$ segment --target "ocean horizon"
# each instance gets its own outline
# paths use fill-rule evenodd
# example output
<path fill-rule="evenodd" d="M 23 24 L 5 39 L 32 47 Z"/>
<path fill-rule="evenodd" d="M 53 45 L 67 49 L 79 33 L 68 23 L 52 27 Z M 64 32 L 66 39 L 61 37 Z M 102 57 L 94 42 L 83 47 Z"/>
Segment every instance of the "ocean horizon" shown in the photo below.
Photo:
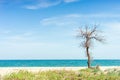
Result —
<path fill-rule="evenodd" d="M 43 59 L 45 60 L 0 60 L 0 67 L 80 67 L 78 66 L 83 67 L 87 66 L 87 60 L 83 59 L 82 60 L 70 59 L 69 60 L 67 59 L 68 60 L 63 59 L 57 60 L 59 59 L 54 60 L 56 59 L 53 60 L 49 59 L 51 60 L 45 59 L 47 60 Z M 120 66 L 120 59 L 114 59 L 116 60 L 108 59 L 95 59 L 97 60 L 92 60 L 91 63 L 92 66 L 97 66 L 95 65 L 104 66 Z"/>

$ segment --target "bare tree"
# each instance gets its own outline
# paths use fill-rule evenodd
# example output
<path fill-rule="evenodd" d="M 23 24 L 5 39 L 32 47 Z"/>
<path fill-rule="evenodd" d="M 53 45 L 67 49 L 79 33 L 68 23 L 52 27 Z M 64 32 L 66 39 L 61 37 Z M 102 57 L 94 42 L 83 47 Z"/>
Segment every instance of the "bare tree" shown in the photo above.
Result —
<path fill-rule="evenodd" d="M 90 27 L 86 26 L 83 27 L 85 28 L 80 28 L 78 32 L 79 32 L 77 37 L 79 37 L 82 41 L 81 42 L 81 46 L 86 49 L 86 54 L 88 58 L 87 64 L 89 69 L 90 67 L 91 69 L 91 56 L 89 50 L 91 47 L 93 43 L 92 42 L 96 40 L 96 41 L 103 42 L 104 41 L 103 36 L 100 36 L 99 33 L 101 31 L 97 30 L 97 25 L 94 25 Z"/>

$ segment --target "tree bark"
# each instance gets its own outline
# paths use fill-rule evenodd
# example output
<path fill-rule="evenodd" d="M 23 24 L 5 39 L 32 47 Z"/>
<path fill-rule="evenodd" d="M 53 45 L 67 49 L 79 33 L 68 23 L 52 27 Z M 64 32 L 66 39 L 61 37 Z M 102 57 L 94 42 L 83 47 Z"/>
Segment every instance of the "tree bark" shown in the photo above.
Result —
<path fill-rule="evenodd" d="M 91 67 L 90 63 L 91 65 L 90 59 L 89 48 L 90 47 L 86 47 L 86 51 L 88 59 L 87 64 L 88 64 L 88 68 L 92 68 Z"/>

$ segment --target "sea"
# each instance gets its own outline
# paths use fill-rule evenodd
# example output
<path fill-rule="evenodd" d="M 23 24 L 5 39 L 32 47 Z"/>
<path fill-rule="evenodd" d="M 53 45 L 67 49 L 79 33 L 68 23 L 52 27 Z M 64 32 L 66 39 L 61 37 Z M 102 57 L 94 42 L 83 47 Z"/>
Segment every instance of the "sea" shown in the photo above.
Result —
<path fill-rule="evenodd" d="M 0 67 L 82 67 L 87 66 L 87 60 L 0 60 Z M 92 60 L 91 63 L 92 66 L 97 66 L 95 65 L 104 66 L 120 66 L 120 60 Z"/>

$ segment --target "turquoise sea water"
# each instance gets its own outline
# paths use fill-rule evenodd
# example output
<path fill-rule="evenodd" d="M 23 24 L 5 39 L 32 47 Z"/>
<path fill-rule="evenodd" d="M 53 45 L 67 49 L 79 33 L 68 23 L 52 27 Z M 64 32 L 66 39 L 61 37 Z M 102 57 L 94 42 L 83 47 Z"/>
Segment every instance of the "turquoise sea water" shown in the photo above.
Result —
<path fill-rule="evenodd" d="M 0 67 L 76 67 L 83 66 L 87 66 L 87 60 L 0 60 Z M 120 60 L 93 60 L 92 62 L 92 66 L 98 65 L 103 66 L 120 66 Z"/>

